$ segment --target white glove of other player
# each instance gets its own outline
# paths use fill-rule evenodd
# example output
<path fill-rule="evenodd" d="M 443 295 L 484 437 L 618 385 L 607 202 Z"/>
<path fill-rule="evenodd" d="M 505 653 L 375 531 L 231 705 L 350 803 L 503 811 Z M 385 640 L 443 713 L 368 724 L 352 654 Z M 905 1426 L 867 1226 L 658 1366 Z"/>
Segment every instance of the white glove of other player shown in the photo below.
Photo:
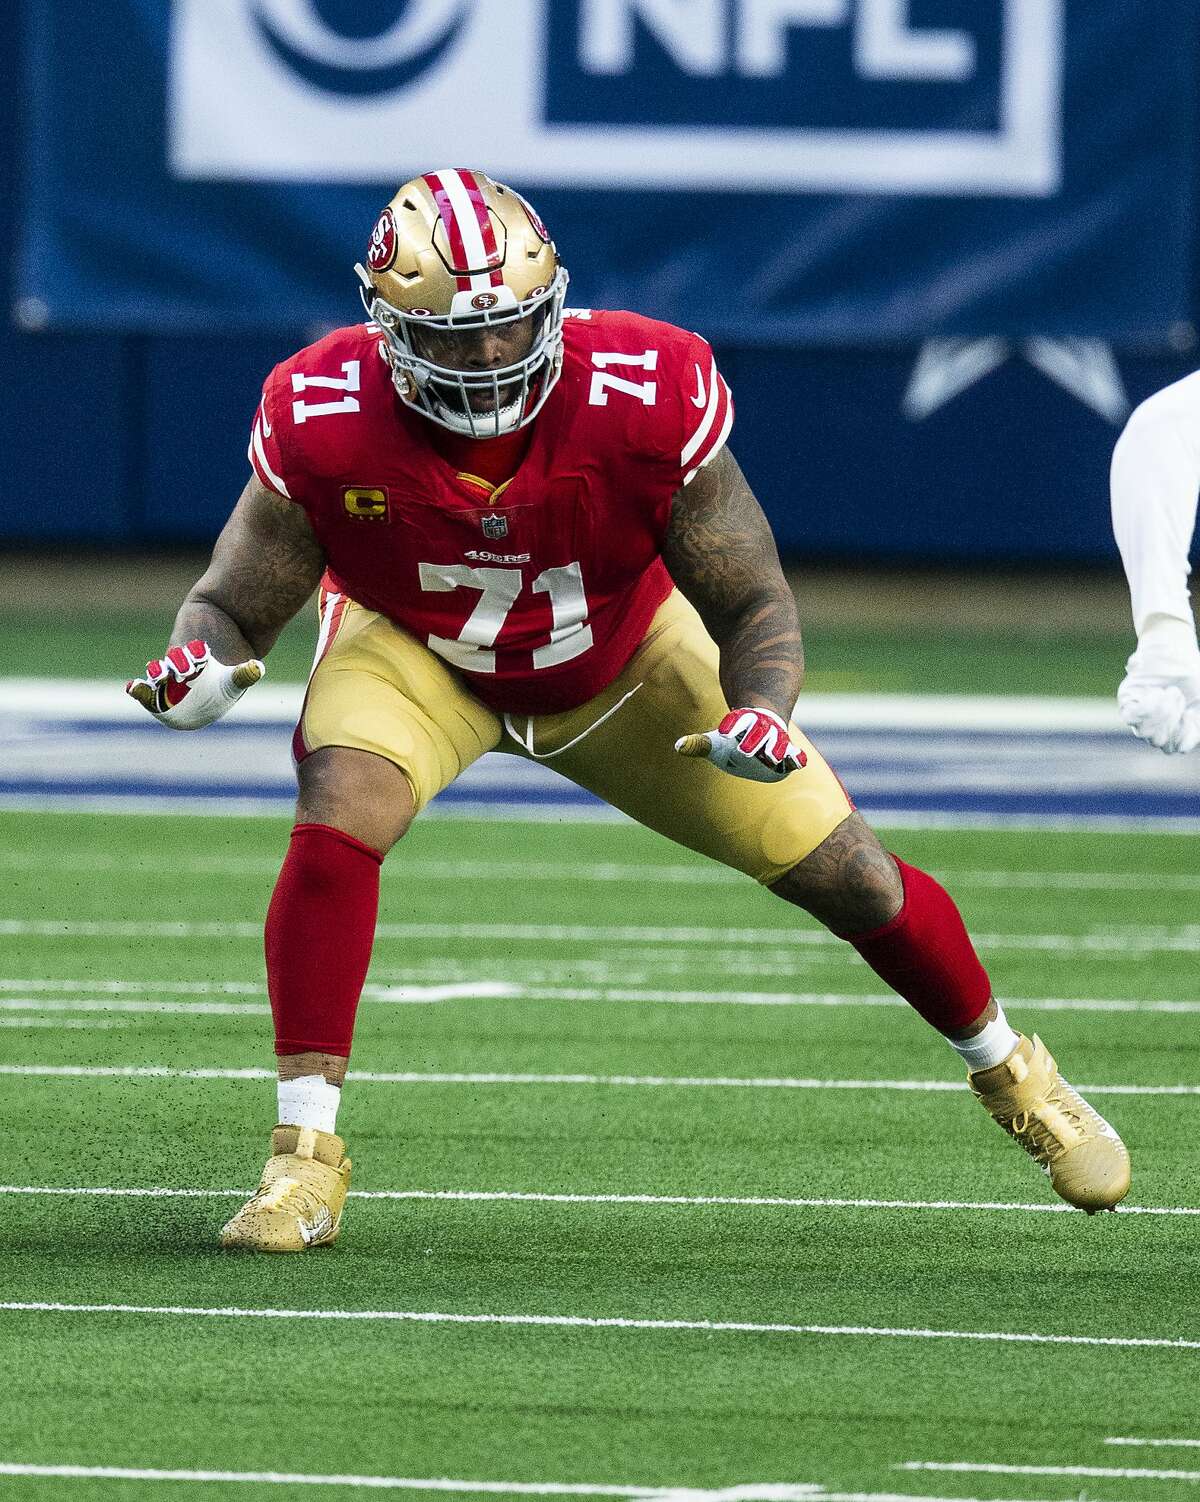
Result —
<path fill-rule="evenodd" d="M 175 730 L 192 730 L 208 725 L 224 715 L 245 691 L 265 675 L 265 665 L 255 658 L 235 666 L 223 665 L 212 656 L 206 642 L 194 640 L 182 646 L 170 646 L 163 660 L 154 660 L 147 664 L 145 677 L 129 681 L 125 691 L 164 725 Z"/>
<path fill-rule="evenodd" d="M 1200 747 L 1200 652 L 1193 628 L 1186 622 L 1163 616 L 1152 620 L 1140 634 L 1138 648 L 1128 660 L 1126 675 L 1117 692 L 1120 718 L 1139 736 L 1166 753 L 1190 752 Z"/>
<path fill-rule="evenodd" d="M 760 782 L 775 782 L 806 765 L 807 758 L 805 752 L 791 744 L 788 725 L 773 711 L 759 708 L 732 709 L 722 720 L 716 730 L 682 737 L 675 744 L 676 751 L 684 756 L 706 758 L 720 769 L 738 777 Z"/>

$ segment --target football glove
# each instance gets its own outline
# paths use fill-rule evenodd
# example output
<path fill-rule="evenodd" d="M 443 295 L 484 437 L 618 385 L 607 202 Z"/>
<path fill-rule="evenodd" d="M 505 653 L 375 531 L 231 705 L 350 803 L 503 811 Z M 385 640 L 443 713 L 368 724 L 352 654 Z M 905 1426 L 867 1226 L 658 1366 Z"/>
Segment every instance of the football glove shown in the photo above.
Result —
<path fill-rule="evenodd" d="M 1119 716 L 1136 734 L 1167 754 L 1193 751 L 1200 747 L 1200 655 L 1193 629 L 1185 622 L 1163 617 L 1142 631 L 1137 649 L 1128 660 L 1126 675 L 1117 692 Z"/>
<path fill-rule="evenodd" d="M 251 686 L 265 675 L 265 665 L 255 658 L 235 666 L 223 665 L 212 656 L 207 643 L 195 639 L 184 645 L 171 646 L 162 660 L 147 663 L 145 677 L 128 681 L 125 691 L 153 715 L 161 724 L 176 730 L 192 730 L 208 725 L 223 716 Z"/>
<path fill-rule="evenodd" d="M 771 710 L 751 707 L 731 710 L 721 721 L 716 730 L 682 737 L 675 744 L 676 751 L 685 756 L 706 758 L 720 769 L 738 777 L 760 782 L 775 782 L 806 765 L 807 757 L 804 751 L 792 745 L 787 724 Z"/>

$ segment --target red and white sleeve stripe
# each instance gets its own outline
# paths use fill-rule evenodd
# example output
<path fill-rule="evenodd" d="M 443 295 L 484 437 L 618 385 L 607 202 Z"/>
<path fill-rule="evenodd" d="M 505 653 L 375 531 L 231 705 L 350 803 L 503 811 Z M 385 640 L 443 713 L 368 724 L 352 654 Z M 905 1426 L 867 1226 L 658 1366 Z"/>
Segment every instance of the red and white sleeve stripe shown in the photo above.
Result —
<path fill-rule="evenodd" d="M 700 367 L 698 395 L 705 398 L 702 416 L 684 446 L 681 454 L 680 465 L 683 472 L 682 484 L 687 485 L 699 470 L 715 458 L 727 441 L 732 426 L 734 411 L 732 397 L 728 387 L 716 367 L 715 360 L 710 357 L 707 375 Z"/>
<path fill-rule="evenodd" d="M 248 458 L 258 478 L 263 485 L 283 498 L 291 499 L 287 486 L 280 474 L 282 456 L 266 413 L 264 400 L 260 404 L 253 424 L 248 452 Z"/>

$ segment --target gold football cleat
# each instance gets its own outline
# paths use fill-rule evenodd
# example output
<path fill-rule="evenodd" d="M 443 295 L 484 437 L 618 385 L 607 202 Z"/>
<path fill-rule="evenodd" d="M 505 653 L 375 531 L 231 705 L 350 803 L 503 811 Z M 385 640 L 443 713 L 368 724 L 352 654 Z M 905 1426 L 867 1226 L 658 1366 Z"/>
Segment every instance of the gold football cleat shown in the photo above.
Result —
<path fill-rule="evenodd" d="M 339 1234 L 342 1211 L 350 1180 L 351 1164 L 341 1137 L 311 1128 L 281 1125 L 273 1128 L 272 1153 L 265 1166 L 258 1190 L 223 1228 L 219 1237 L 224 1248 L 263 1252 L 300 1252 L 333 1242 Z"/>
<path fill-rule="evenodd" d="M 1114 1129 L 1059 1075 L 1056 1063 L 1039 1038 L 1020 1035 L 1017 1047 L 1002 1064 L 968 1075 L 969 1086 L 999 1125 L 1048 1172 L 1054 1190 L 1069 1203 L 1090 1213 L 1114 1209 L 1128 1192 L 1131 1176 L 1129 1153 Z"/>

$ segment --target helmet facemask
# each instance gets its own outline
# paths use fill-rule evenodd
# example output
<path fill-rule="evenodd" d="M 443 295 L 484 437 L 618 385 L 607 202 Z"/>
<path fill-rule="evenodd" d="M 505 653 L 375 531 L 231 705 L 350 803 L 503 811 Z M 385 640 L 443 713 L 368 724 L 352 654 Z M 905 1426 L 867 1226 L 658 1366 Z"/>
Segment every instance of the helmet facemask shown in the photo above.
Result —
<path fill-rule="evenodd" d="M 398 307 L 381 296 L 363 265 L 356 265 L 363 305 L 384 336 L 394 384 L 402 399 L 437 424 L 453 432 L 475 438 L 495 437 L 516 430 L 532 421 L 546 401 L 562 370 L 565 293 L 569 277 L 560 265 L 549 284 L 519 302 L 513 291 L 503 284 L 483 294 L 461 291 L 454 298 L 449 313 Z M 502 344 L 524 351 L 503 365 L 483 369 L 489 348 L 486 330 L 496 330 Z M 525 348 L 516 327 L 528 320 L 529 346 Z M 461 342 L 462 354 L 455 353 L 455 342 Z"/>

